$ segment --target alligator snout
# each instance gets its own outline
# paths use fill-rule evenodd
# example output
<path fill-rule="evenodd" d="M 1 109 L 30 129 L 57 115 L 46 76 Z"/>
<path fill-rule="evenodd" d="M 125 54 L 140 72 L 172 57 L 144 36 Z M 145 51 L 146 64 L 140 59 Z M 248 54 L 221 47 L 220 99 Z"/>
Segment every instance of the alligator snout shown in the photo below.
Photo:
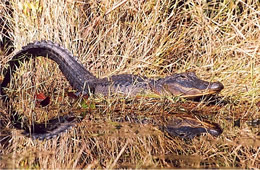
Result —
<path fill-rule="evenodd" d="M 210 83 L 208 89 L 211 90 L 218 92 L 220 92 L 224 87 L 224 85 L 222 83 L 218 82 L 212 82 L 214 83 Z"/>

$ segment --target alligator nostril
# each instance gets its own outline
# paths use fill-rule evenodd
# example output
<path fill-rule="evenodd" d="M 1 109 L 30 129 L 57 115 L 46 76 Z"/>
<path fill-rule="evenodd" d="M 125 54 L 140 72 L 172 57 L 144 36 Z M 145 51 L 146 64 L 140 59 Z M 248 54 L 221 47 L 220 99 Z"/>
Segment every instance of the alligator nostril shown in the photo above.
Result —
<path fill-rule="evenodd" d="M 224 87 L 224 85 L 222 83 L 218 82 L 213 82 L 215 83 L 211 83 L 209 87 L 209 89 L 217 91 L 221 91 Z"/>

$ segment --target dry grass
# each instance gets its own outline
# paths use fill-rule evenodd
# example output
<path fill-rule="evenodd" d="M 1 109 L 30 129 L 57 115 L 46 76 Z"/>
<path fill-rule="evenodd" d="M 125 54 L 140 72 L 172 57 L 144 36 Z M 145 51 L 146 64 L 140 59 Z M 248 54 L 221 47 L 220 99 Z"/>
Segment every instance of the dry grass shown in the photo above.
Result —
<path fill-rule="evenodd" d="M 92 117 L 85 120 L 72 130 L 56 139 L 45 141 L 34 141 L 21 135 L 19 131 L 12 128 L 8 116 L 8 111 L 1 105 L 1 111 L 1 134 L 9 135 L 9 144 L 0 146 L 0 167 L 17 168 L 169 168 L 177 167 L 186 168 L 204 168 L 208 167 L 225 168 L 260 168 L 260 148 L 259 125 L 254 127 L 247 125 L 245 121 L 260 118 L 260 98 L 260 5 L 258 1 L 245 1 L 239 0 L 210 2 L 193 0 L 179 1 L 160 0 L 156 1 L 140 1 L 136 0 L 120 1 L 71 1 L 46 0 L 36 1 L 12 0 L 13 17 L 8 17 L 15 49 L 14 53 L 7 56 L 2 55 L 0 59 L 1 72 L 13 54 L 30 42 L 43 39 L 51 40 L 62 45 L 70 50 L 76 55 L 86 68 L 99 77 L 103 77 L 120 73 L 129 73 L 152 77 L 163 76 L 192 69 L 203 79 L 222 82 L 226 87 L 221 93 L 221 98 L 228 102 L 224 105 L 208 106 L 202 103 L 190 102 L 186 105 L 183 101 L 175 103 L 166 99 L 151 100 L 137 99 L 129 103 L 116 99 L 105 100 L 101 99 L 95 108 L 86 113 Z M 51 117 L 66 113 L 72 109 L 78 110 L 80 103 L 67 98 L 64 91 L 70 86 L 59 70 L 57 64 L 45 59 L 40 59 L 26 64 L 22 67 L 13 80 L 10 90 L 18 109 L 32 120 L 39 121 L 47 120 Z M 162 119 L 165 115 L 179 112 L 201 115 L 223 126 L 224 132 L 220 137 L 214 138 L 209 135 L 202 136 L 190 141 L 170 138 L 155 127 L 148 125 L 122 123 L 122 128 L 118 130 L 114 120 L 116 116 L 135 114 L 153 115 Z M 52 105 L 43 109 L 35 105 L 33 94 L 40 91 L 52 97 Z M 234 121 L 241 117 L 241 127 L 234 127 Z M 5 7 L 0 2 L 0 9 Z M 8 15 L 2 11 L 4 17 Z"/>

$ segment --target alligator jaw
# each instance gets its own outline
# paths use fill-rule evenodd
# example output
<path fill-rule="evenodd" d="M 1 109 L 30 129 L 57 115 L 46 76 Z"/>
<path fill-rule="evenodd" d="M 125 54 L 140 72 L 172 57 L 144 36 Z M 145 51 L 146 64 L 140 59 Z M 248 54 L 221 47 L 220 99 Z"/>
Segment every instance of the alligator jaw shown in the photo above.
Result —
<path fill-rule="evenodd" d="M 185 98 L 197 98 L 199 97 L 211 95 L 219 93 L 224 87 L 223 83 L 217 82 L 209 82 L 199 79 L 194 72 L 186 72 L 184 73 L 174 74 L 165 78 L 161 79 L 158 80 L 151 83 L 150 84 L 151 89 L 156 93 L 163 96 L 177 96 Z"/>
<path fill-rule="evenodd" d="M 220 93 L 223 88 L 224 88 L 224 85 L 222 83 L 218 82 L 215 82 L 211 84 L 214 85 L 212 89 L 212 86 L 204 90 L 202 90 L 194 89 L 189 92 L 188 92 L 185 94 L 181 95 L 181 97 L 186 98 L 192 99 L 201 97 L 205 96 L 209 96 L 214 95 Z"/>

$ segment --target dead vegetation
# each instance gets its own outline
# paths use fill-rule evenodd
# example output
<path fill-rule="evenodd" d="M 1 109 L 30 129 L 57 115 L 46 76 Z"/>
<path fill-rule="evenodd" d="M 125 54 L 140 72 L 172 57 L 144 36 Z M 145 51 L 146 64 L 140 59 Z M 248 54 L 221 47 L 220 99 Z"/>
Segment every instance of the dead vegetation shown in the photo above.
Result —
<path fill-rule="evenodd" d="M 202 79 L 222 82 L 226 87 L 220 94 L 222 102 L 218 103 L 214 106 L 208 106 L 207 103 L 184 101 L 170 101 L 166 99 L 133 99 L 128 102 L 117 99 L 89 99 L 97 104 L 94 108 L 83 109 L 89 117 L 67 133 L 55 139 L 47 141 L 35 141 L 25 137 L 17 130 L 13 128 L 9 119 L 7 109 L 1 104 L 1 124 L 0 167 L 5 168 L 208 168 L 260 168 L 260 150 L 259 125 L 250 126 L 248 121 L 260 118 L 259 105 L 260 85 L 260 5 L 258 1 L 245 1 L 241 0 L 227 1 L 216 0 L 210 1 L 184 0 L 168 1 L 170 0 L 146 1 L 131 0 L 117 1 L 80 1 L 39 0 L 34 1 L 12 0 L 10 6 L 13 10 L 12 18 L 1 8 L 5 8 L 4 1 L 0 3 L 1 15 L 7 19 L 15 51 L 7 56 L 1 53 L 0 64 L 1 72 L 10 58 L 23 46 L 30 42 L 44 39 L 59 43 L 73 52 L 87 69 L 99 77 L 104 77 L 115 74 L 126 73 L 136 74 L 149 77 L 162 77 L 177 72 L 192 70 L 196 72 Z M 82 102 L 72 101 L 66 95 L 66 89 L 70 86 L 55 63 L 45 59 L 38 59 L 27 63 L 21 67 L 10 85 L 9 93 L 13 96 L 13 103 L 19 111 L 25 115 L 32 121 L 44 121 L 61 114 L 65 114 L 73 110 L 77 115 L 82 113 Z M 131 114 L 154 116 L 161 120 L 165 115 L 176 113 L 194 114 L 220 124 L 224 131 L 220 137 L 215 138 L 209 135 L 198 137 L 191 141 L 186 141 L 169 137 L 156 127 L 149 125 L 116 122 L 114 118 Z M 50 95 L 52 103 L 46 108 L 36 107 L 34 96 L 38 91 Z M 234 126 L 237 119 L 240 119 L 240 126 Z"/>

